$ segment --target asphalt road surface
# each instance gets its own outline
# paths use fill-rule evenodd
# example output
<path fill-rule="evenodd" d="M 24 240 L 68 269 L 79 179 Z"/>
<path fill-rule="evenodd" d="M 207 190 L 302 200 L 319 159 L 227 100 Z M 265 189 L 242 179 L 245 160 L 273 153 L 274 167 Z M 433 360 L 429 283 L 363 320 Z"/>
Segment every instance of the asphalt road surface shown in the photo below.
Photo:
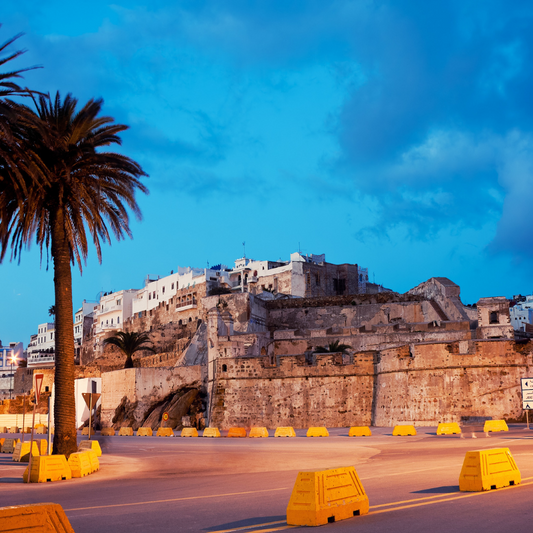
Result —
<path fill-rule="evenodd" d="M 0 454 L 0 506 L 53 502 L 62 505 L 76 533 L 102 532 L 131 533 L 139 532 L 260 533 L 305 529 L 286 525 L 286 509 L 298 471 L 355 466 L 370 501 L 370 513 L 320 527 L 321 532 L 432 532 L 529 532 L 533 530 L 533 430 L 527 430 L 524 425 L 512 425 L 509 432 L 485 434 L 479 432 L 476 439 L 454 435 L 436 436 L 436 428 L 417 428 L 417 436 L 392 437 L 392 428 L 372 428 L 372 437 L 348 437 L 348 429 L 332 429 L 328 438 L 305 438 L 305 430 L 297 430 L 297 438 L 228 438 L 96 437 L 101 445 L 100 471 L 84 478 L 44 484 L 22 484 L 22 473 L 26 465 L 12 462 L 11 455 Z M 522 483 L 517 486 L 480 493 L 459 491 L 458 479 L 466 451 L 501 447 L 509 448 L 522 474 Z"/>

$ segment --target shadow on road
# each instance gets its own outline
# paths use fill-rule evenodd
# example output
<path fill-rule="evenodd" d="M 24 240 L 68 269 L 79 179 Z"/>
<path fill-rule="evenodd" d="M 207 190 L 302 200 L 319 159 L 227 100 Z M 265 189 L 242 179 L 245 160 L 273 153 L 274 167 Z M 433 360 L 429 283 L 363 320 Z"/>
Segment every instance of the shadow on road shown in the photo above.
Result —
<path fill-rule="evenodd" d="M 419 494 L 434 493 L 439 494 L 458 492 L 459 488 L 458 484 L 453 486 L 444 486 L 421 490 L 417 491 L 413 491 L 413 493 Z"/>
<path fill-rule="evenodd" d="M 275 515 L 271 516 L 255 517 L 250 519 L 246 519 L 222 524 L 212 527 L 204 529 L 201 531 L 210 532 L 238 528 L 245 528 L 257 527 L 261 525 L 270 525 L 274 522 L 286 522 L 286 515 Z"/>

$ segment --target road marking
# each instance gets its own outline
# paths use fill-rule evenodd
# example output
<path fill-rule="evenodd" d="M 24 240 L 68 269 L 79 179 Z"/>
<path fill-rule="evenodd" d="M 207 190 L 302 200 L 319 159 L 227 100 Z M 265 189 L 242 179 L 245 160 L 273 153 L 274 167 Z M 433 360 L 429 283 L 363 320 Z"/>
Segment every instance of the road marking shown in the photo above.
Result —
<path fill-rule="evenodd" d="M 412 505 L 405 505 L 388 509 L 384 509 L 372 512 L 369 514 L 379 514 L 399 510 L 434 504 L 444 502 L 453 501 L 459 499 L 489 494 L 496 492 L 494 491 L 481 491 L 479 492 L 471 492 L 448 498 L 444 498 L 437 500 L 411 504 Z M 505 487 L 497 490 L 515 489 L 522 486 L 529 485 L 533 484 L 533 481 L 527 483 L 522 483 L 518 485 Z M 459 494 L 457 493 L 449 493 L 442 496 L 447 496 L 450 494 Z M 422 498 L 418 500 L 426 499 L 427 498 Z M 397 502 L 401 504 L 403 502 Z"/>
<path fill-rule="evenodd" d="M 240 495 L 253 494 L 277 491 L 287 490 L 291 487 L 285 487 L 283 488 L 267 489 L 255 491 L 238 492 L 212 495 L 188 497 L 140 502 L 117 504 L 96 506 L 77 508 L 65 509 L 65 512 L 82 511 L 86 510 L 111 508 L 131 506 L 153 504 L 183 501 L 205 499 Z"/>
<path fill-rule="evenodd" d="M 277 531 L 285 530 L 293 528 L 298 526 L 293 526 L 287 525 L 286 520 L 272 522 L 246 526 L 222 530 L 211 531 L 208 533 L 225 533 L 242 532 L 247 531 L 250 533 L 265 533 Z M 261 529 L 255 529 L 260 527 L 269 526 L 274 526 L 280 524 L 285 524 L 280 527 Z"/>

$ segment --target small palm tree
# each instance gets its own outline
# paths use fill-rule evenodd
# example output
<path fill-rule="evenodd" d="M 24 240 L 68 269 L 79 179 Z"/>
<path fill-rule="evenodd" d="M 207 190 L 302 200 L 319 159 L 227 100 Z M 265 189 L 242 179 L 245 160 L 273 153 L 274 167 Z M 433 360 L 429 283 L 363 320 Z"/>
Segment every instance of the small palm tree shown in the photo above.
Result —
<path fill-rule="evenodd" d="M 153 352 L 155 352 L 154 347 L 146 344 L 151 342 L 147 333 L 131 332 L 118 332 L 113 336 L 109 337 L 104 340 L 104 346 L 109 345 L 114 345 L 120 349 L 126 357 L 124 368 L 133 368 L 133 362 L 132 357 L 136 352 L 146 350 Z"/>
<path fill-rule="evenodd" d="M 347 350 L 351 348 L 351 346 L 343 344 L 340 344 L 340 340 L 336 340 L 336 341 L 329 343 L 327 347 L 321 346 L 316 346 L 314 353 L 346 353 Z"/>
<path fill-rule="evenodd" d="M 55 305 L 51 305 L 53 306 L 50 306 L 48 312 L 49 316 L 55 317 L 56 312 L 55 309 Z"/>

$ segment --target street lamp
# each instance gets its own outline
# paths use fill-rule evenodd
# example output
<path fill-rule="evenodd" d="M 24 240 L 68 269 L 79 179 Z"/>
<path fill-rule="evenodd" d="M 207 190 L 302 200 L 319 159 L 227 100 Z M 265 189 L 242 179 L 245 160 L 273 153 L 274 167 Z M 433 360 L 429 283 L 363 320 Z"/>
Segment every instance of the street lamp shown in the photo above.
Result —
<path fill-rule="evenodd" d="M 13 353 L 12 352 L 11 359 L 11 380 L 10 397 L 10 401 L 12 397 L 13 385 L 14 380 L 13 367 L 14 363 L 18 362 L 17 361 L 17 358 L 15 354 Z"/>

